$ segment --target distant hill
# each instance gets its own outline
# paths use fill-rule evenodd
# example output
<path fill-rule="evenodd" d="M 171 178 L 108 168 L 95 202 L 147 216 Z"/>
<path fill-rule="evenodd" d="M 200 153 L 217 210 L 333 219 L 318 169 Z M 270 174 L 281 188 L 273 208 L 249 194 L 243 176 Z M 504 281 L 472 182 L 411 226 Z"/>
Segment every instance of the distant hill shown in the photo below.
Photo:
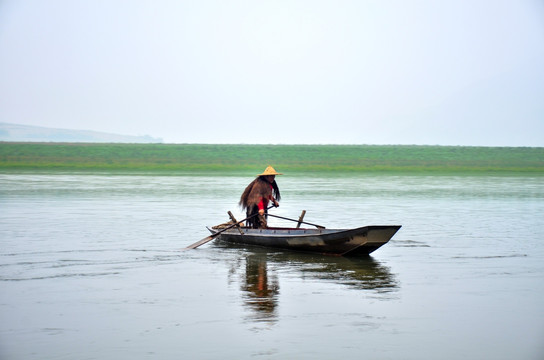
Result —
<path fill-rule="evenodd" d="M 6 123 L 0 123 L 0 141 L 15 142 L 79 142 L 102 143 L 162 143 L 163 139 L 146 136 L 130 136 L 92 131 L 61 129 L 42 127 L 22 125 Z"/>

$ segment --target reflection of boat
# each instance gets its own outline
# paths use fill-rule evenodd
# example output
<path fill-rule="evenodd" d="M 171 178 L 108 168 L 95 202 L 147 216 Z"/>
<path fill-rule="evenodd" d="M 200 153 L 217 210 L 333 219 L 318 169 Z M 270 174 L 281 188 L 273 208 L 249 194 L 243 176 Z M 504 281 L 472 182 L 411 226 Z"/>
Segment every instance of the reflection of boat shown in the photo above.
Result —
<path fill-rule="evenodd" d="M 293 252 L 276 251 L 256 246 L 242 245 L 246 251 L 246 285 L 254 283 L 255 273 L 252 269 L 257 267 L 266 273 L 266 268 L 281 268 L 285 273 L 298 274 L 304 278 L 308 278 L 330 281 L 357 289 L 374 291 L 378 293 L 388 293 L 396 291 L 399 285 L 389 268 L 369 256 L 356 258 L 334 257 L 315 254 L 308 254 Z M 270 274 L 268 284 L 273 290 L 266 293 L 265 298 L 275 299 L 279 292 L 279 287 L 271 285 L 279 284 L 277 280 L 270 282 Z M 240 244 L 224 242 L 215 242 L 213 246 L 225 249 L 233 248 L 240 249 Z M 271 298 L 266 295 L 274 295 Z M 237 263 L 236 268 L 240 268 Z"/>
<path fill-rule="evenodd" d="M 368 290 L 373 290 L 379 293 L 385 293 L 393 291 L 398 288 L 398 284 L 394 276 L 390 271 L 389 267 L 383 265 L 371 257 L 349 258 L 324 256 L 305 254 L 286 253 L 273 256 L 270 259 L 289 262 L 292 266 L 296 266 L 303 276 L 331 281 L 348 286 L 352 288 Z"/>
<path fill-rule="evenodd" d="M 341 256 L 351 256 L 368 255 L 389 241 L 401 226 L 397 225 L 387 225 L 383 226 L 368 226 L 352 229 L 330 229 L 320 228 L 314 229 L 292 228 L 282 228 L 252 229 L 244 227 L 232 228 L 222 231 L 216 238 L 227 242 L 261 246 L 281 249 Z M 212 235 L 220 232 L 221 230 L 209 229 Z"/>

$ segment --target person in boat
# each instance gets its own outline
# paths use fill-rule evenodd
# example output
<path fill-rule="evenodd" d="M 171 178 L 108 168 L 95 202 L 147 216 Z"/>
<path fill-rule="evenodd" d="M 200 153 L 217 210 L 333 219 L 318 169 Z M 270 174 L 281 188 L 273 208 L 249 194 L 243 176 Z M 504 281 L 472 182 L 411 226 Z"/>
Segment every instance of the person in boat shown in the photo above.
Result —
<path fill-rule="evenodd" d="M 283 175 L 277 172 L 272 166 L 268 166 L 262 174 L 257 175 L 257 178 L 250 183 L 245 189 L 241 196 L 239 203 L 246 212 L 248 219 L 246 222 L 246 226 L 253 228 L 267 228 L 267 209 L 269 202 L 272 202 L 275 207 L 279 207 L 279 202 L 281 198 L 280 192 L 277 184 L 275 180 L 275 175 Z"/>

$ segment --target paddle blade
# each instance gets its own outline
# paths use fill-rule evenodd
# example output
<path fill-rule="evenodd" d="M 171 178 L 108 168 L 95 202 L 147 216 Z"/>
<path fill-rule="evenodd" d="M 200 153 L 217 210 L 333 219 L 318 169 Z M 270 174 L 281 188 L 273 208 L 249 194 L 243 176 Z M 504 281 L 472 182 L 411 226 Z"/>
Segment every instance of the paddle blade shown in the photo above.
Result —
<path fill-rule="evenodd" d="M 182 250 L 184 251 L 187 250 L 194 249 L 214 239 L 215 239 L 216 236 L 215 235 L 211 235 L 195 243 L 190 245 Z"/>

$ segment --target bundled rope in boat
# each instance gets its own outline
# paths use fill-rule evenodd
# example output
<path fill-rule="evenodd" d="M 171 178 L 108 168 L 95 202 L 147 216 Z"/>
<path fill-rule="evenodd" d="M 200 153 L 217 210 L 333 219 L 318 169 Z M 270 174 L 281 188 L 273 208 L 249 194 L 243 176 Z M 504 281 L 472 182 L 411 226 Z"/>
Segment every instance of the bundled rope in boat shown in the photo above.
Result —
<path fill-rule="evenodd" d="M 220 224 L 213 226 L 212 225 L 212 229 L 218 230 L 226 228 L 232 225 L 234 225 L 234 221 L 230 220 L 230 221 Z"/>

